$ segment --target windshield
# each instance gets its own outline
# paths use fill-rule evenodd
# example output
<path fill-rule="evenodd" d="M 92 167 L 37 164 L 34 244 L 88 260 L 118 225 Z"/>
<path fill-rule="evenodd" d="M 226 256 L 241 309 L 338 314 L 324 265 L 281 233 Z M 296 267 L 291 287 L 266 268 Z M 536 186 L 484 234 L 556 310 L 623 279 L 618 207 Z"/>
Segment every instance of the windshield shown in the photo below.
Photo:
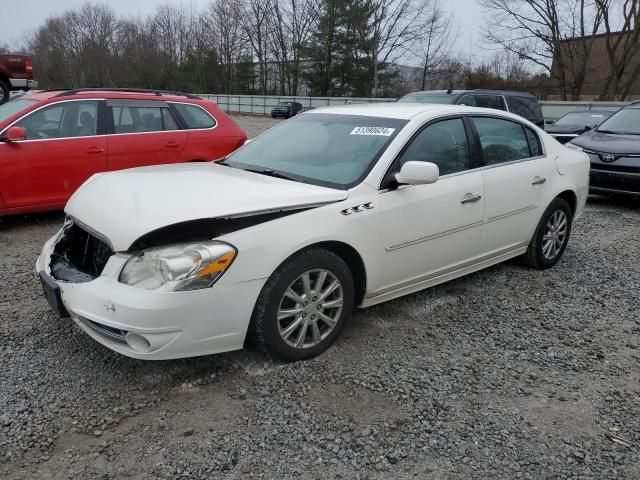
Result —
<path fill-rule="evenodd" d="M 398 103 L 438 104 L 453 104 L 455 97 L 451 95 L 443 94 L 429 94 L 413 93 L 404 96 L 398 100 Z"/>
<path fill-rule="evenodd" d="M 577 126 L 589 126 L 593 127 L 597 126 L 605 120 L 608 115 L 603 113 L 581 112 L 576 112 L 572 113 L 568 113 L 555 122 L 556 125 Z"/>
<path fill-rule="evenodd" d="M 604 133 L 640 135 L 640 108 L 626 108 L 617 112 L 600 125 L 597 130 Z"/>
<path fill-rule="evenodd" d="M 288 178 L 307 183 L 336 188 L 346 189 L 360 182 L 368 173 L 388 145 L 408 121 L 403 120 L 365 116 L 315 113 L 298 116 L 271 129 L 228 157 L 225 163 L 232 167 Z"/>
<path fill-rule="evenodd" d="M 0 122 L 1 122 L 24 109 L 36 103 L 37 101 L 19 98 L 10 101 L 4 104 L 0 105 Z"/>

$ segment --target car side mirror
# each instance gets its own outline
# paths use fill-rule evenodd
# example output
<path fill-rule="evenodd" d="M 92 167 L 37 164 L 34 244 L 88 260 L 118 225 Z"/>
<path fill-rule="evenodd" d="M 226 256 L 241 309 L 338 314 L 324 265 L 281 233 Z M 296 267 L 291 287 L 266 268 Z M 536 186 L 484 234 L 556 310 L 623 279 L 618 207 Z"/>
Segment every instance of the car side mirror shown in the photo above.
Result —
<path fill-rule="evenodd" d="M 21 127 L 17 126 L 13 126 L 6 130 L 2 136 L 1 140 L 9 143 L 27 140 L 27 134 L 25 129 Z"/>
<path fill-rule="evenodd" d="M 544 123 L 546 125 L 551 125 L 555 123 L 555 120 L 545 120 Z"/>
<path fill-rule="evenodd" d="M 419 185 L 435 183 L 439 178 L 439 168 L 435 163 L 416 161 L 407 161 L 402 166 L 399 172 L 395 176 L 396 181 L 400 184 Z"/>

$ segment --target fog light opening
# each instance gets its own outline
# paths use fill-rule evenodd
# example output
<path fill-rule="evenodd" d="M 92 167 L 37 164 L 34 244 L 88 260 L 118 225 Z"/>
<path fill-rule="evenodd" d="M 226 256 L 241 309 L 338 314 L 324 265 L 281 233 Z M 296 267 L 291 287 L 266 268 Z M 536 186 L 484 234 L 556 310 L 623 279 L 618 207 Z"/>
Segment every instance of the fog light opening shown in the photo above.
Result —
<path fill-rule="evenodd" d="M 139 334 L 135 333 L 128 333 L 126 336 L 126 341 L 129 346 L 130 347 L 138 352 L 143 353 L 147 353 L 151 350 L 151 346 L 149 341 L 143 336 Z"/>

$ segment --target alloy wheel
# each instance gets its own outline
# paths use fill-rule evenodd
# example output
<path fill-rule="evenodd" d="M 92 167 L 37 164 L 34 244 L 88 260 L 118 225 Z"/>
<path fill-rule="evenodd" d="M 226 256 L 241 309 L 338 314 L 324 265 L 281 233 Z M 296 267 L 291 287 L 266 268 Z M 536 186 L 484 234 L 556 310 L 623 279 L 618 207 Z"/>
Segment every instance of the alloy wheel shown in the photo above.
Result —
<path fill-rule="evenodd" d="M 553 260 L 558 256 L 562 249 L 567 238 L 568 222 L 565 212 L 561 210 L 556 210 L 551 216 L 548 221 L 545 230 L 542 243 L 542 249 L 544 257 L 548 260 Z"/>
<path fill-rule="evenodd" d="M 281 300 L 277 314 L 278 331 L 283 341 L 290 346 L 299 349 L 305 349 L 313 347 L 322 342 L 333 330 L 339 321 L 343 306 L 344 294 L 340 281 L 330 271 L 322 269 L 308 270 L 301 275 L 288 286 Z"/>

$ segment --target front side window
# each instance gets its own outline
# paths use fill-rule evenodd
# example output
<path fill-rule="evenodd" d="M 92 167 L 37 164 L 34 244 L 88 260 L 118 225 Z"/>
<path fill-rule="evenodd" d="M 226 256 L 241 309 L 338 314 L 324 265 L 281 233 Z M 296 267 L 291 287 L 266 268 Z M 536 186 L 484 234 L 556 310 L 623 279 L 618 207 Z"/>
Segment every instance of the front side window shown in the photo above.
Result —
<path fill-rule="evenodd" d="M 182 104 L 175 103 L 174 106 L 184 121 L 188 129 L 206 129 L 216 127 L 216 120 L 203 109 L 196 105 Z"/>
<path fill-rule="evenodd" d="M 406 120 L 367 116 L 317 113 L 295 116 L 292 120 L 279 124 L 229 156 L 225 164 L 235 168 L 257 171 L 268 175 L 281 176 L 307 183 L 345 189 L 357 184 L 366 176 L 390 143 L 406 124 Z"/>
<path fill-rule="evenodd" d="M 43 139 L 71 138 L 97 135 L 98 123 L 98 101 L 75 101 L 61 103 L 48 106 L 29 115 L 14 124 L 25 129 L 28 140 Z"/>
<path fill-rule="evenodd" d="M 439 166 L 440 176 L 459 172 L 470 169 L 470 159 L 469 148 L 463 120 L 458 118 L 449 120 L 440 121 L 424 128 L 411 142 L 404 152 L 400 156 L 398 168 L 408 161 L 415 161 L 430 162 Z"/>
<path fill-rule="evenodd" d="M 525 128 L 520 123 L 502 119 L 487 117 L 474 117 L 473 120 L 478 133 L 483 153 L 485 165 L 494 165 L 502 163 L 524 159 L 534 156 L 530 151 L 529 141 L 525 132 Z"/>
<path fill-rule="evenodd" d="M 492 95 L 477 95 L 476 97 L 477 105 L 478 107 L 495 109 L 502 110 L 506 110 L 503 100 L 502 96 Z"/>
<path fill-rule="evenodd" d="M 127 106 L 110 106 L 113 119 L 114 133 L 119 134 L 153 132 L 175 130 L 179 128 L 168 107 L 155 107 L 151 106 L 147 107 Z"/>

